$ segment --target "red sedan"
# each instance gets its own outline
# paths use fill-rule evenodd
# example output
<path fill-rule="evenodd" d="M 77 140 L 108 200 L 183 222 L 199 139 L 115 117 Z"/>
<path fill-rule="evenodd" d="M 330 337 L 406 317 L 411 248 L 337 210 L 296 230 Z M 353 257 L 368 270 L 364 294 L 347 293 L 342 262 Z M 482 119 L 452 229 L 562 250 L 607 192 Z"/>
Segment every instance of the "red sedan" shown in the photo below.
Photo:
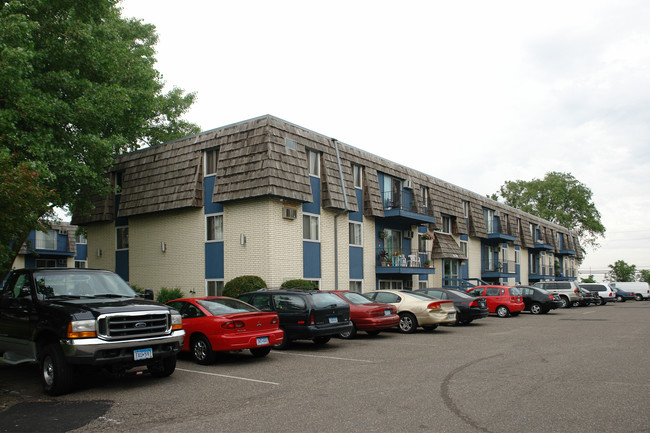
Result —
<path fill-rule="evenodd" d="M 264 357 L 269 353 L 272 346 L 282 342 L 284 333 L 279 327 L 279 319 L 277 314 L 273 312 L 263 312 L 252 306 L 237 299 L 226 297 L 206 297 L 202 298 L 187 298 L 170 301 L 166 304 L 181 312 L 183 328 L 185 332 L 183 351 L 189 351 L 196 362 L 200 364 L 209 364 L 215 362 L 216 352 L 249 349 L 254 357 Z"/>
<path fill-rule="evenodd" d="M 372 336 L 377 335 L 380 331 L 399 325 L 400 319 L 394 306 L 380 303 L 376 303 L 359 293 L 350 291 L 330 291 L 340 297 L 350 305 L 350 319 L 353 325 L 351 330 L 338 335 L 343 338 L 352 338 L 356 336 L 357 330 L 362 330 Z"/>
<path fill-rule="evenodd" d="M 487 301 L 487 305 L 490 313 L 495 313 L 500 317 L 506 317 L 510 315 L 515 316 L 525 309 L 525 304 L 521 292 L 518 287 L 491 285 L 475 287 L 466 291 L 470 296 L 481 297 L 485 297 Z"/>

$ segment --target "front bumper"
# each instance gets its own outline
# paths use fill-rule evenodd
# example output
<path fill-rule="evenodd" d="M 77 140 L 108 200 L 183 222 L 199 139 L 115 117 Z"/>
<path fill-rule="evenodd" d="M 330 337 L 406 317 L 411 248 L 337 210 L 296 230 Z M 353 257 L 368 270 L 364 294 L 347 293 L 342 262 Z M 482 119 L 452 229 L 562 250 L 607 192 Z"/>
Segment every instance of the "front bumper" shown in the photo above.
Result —
<path fill-rule="evenodd" d="M 116 364 L 123 364 L 144 365 L 152 361 L 175 355 L 181 350 L 185 333 L 184 330 L 173 331 L 171 335 L 147 338 L 115 341 L 109 341 L 96 338 L 70 339 L 61 339 L 60 344 L 67 361 L 73 364 L 93 365 L 102 366 Z M 153 353 L 153 359 L 134 361 L 134 350 L 151 348 Z"/>

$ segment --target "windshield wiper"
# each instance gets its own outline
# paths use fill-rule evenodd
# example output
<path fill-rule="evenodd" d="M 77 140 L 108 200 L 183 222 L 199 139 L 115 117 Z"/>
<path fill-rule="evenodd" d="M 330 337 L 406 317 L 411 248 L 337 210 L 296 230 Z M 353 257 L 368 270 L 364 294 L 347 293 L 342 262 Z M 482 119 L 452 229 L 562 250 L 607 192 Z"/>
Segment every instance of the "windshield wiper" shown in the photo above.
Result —
<path fill-rule="evenodd" d="M 107 298 L 131 298 L 132 296 L 118 294 L 110 293 L 107 293 L 103 294 L 98 294 L 91 296 L 94 298 L 106 297 Z"/>

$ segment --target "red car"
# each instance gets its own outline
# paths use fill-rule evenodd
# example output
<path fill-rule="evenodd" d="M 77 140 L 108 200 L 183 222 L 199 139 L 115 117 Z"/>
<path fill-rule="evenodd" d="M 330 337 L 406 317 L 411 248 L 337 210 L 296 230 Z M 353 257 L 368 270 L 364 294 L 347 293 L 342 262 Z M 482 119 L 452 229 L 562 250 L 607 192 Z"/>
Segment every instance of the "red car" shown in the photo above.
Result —
<path fill-rule="evenodd" d="M 363 331 L 372 336 L 377 335 L 380 331 L 399 325 L 400 319 L 395 308 L 389 304 L 376 303 L 359 293 L 350 291 L 330 291 L 334 294 L 338 296 L 350 305 L 350 319 L 353 325 L 350 331 L 340 333 L 339 336 L 343 338 L 352 338 L 356 336 L 357 330 Z"/>
<path fill-rule="evenodd" d="M 465 292 L 471 296 L 480 297 L 485 297 L 487 301 L 487 305 L 490 313 L 495 313 L 500 317 L 506 317 L 510 315 L 515 316 L 524 310 L 525 306 L 521 292 L 517 287 L 491 285 L 474 287 Z"/>
<path fill-rule="evenodd" d="M 284 333 L 279 327 L 279 319 L 277 313 L 271 312 L 263 312 L 252 306 L 237 299 L 227 297 L 180 298 L 166 303 L 180 312 L 185 336 L 182 350 L 190 352 L 194 360 L 200 364 L 209 364 L 215 362 L 216 352 L 249 349 L 254 357 L 265 357 L 270 351 L 272 346 L 282 342 Z"/>

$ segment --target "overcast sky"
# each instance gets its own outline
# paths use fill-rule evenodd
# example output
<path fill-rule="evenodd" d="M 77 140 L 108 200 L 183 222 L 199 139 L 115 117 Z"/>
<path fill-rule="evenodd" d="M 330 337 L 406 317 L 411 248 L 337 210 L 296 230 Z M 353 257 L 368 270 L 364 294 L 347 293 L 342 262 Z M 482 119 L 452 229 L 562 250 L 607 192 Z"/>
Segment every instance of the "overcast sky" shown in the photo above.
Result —
<path fill-rule="evenodd" d="M 599 249 L 589 252 L 580 270 L 603 270 L 618 260 L 650 269 L 650 4 L 647 0 L 527 1 L 354 1 L 265 1 L 126 0 L 121 3 L 124 17 L 135 17 L 158 27 L 157 66 L 168 86 L 196 92 L 199 98 L 186 118 L 206 130 L 269 114 L 484 195 L 494 193 L 507 180 L 542 178 L 549 171 L 569 172 L 590 189 L 608 232 Z"/>

